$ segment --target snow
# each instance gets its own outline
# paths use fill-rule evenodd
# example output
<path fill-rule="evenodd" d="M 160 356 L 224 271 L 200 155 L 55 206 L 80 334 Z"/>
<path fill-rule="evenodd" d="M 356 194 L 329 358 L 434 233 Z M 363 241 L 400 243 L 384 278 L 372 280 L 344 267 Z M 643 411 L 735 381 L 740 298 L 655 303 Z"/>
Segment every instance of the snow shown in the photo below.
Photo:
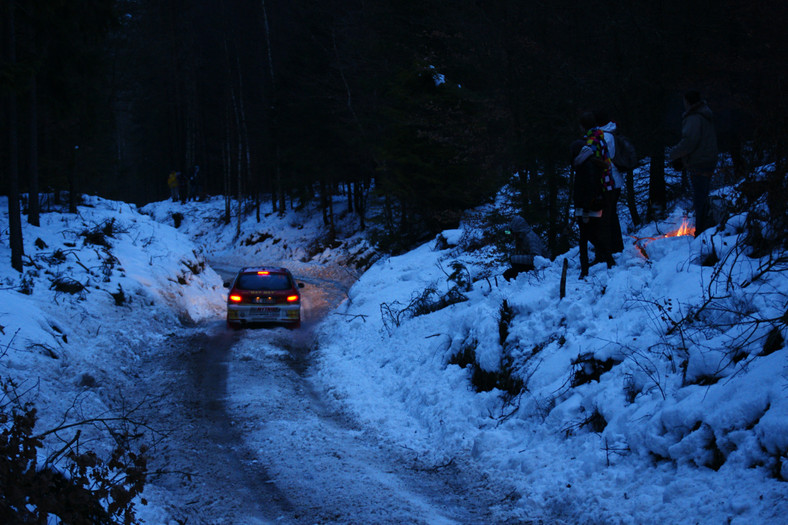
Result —
<path fill-rule="evenodd" d="M 225 290 L 219 275 L 208 263 L 230 269 L 240 261 L 287 266 L 294 273 L 320 265 L 327 279 L 352 284 L 345 300 L 317 326 L 316 364 L 311 374 L 326 396 L 389 443 L 412 450 L 427 464 L 441 465 L 457 457 L 472 462 L 493 479 L 505 479 L 515 486 L 517 503 L 508 520 L 543 520 L 547 523 L 742 523 L 782 524 L 788 509 L 788 356 L 785 347 L 762 353 L 764 340 L 775 325 L 786 336 L 784 316 L 788 286 L 786 272 L 760 272 L 766 262 L 741 254 L 742 216 L 730 218 L 724 230 L 691 237 L 656 238 L 681 224 L 682 211 L 633 233 L 612 269 L 597 265 L 580 281 L 577 247 L 553 260 L 537 259 L 537 269 L 508 282 L 499 277 L 504 268 L 485 251 L 463 252 L 461 239 L 479 234 L 467 223 L 405 254 L 381 258 L 363 273 L 354 263 L 375 256 L 373 247 L 350 227 L 352 216 L 338 218 L 340 239 L 328 244 L 319 213 L 291 209 L 281 218 L 264 203 L 259 224 L 252 213 L 244 218 L 239 239 L 235 223 L 223 224 L 224 199 L 187 203 L 157 202 L 142 208 L 88 196 L 77 214 L 44 213 L 39 228 L 23 223 L 26 267 L 22 276 L 11 268 L 7 213 L 0 216 L 0 376 L 15 378 L 40 409 L 39 429 L 53 426 L 77 403 L 82 414 L 109 414 L 120 374 L 145 374 L 134 367 L 147 347 L 174 331 L 224 317 Z M 450 266 L 462 262 L 473 280 L 462 301 L 416 316 L 406 307 L 430 288 L 436 298 L 451 290 Z M 515 396 L 496 388 L 478 393 L 472 384 L 473 368 L 492 373 L 507 371 L 525 387 Z M 87 242 L 84 233 L 107 225 L 114 220 L 108 249 Z M 76 295 L 51 289 L 55 278 L 70 278 L 86 286 Z M 165 513 L 154 502 L 137 510 L 147 523 L 162 523 Z M 563 259 L 569 263 L 565 298 L 559 294 Z M 499 324 L 505 304 L 513 317 L 504 333 Z M 701 265 L 713 248 L 720 262 L 713 266 Z M 276 348 L 244 348 L 244 352 L 276 353 Z M 119 306 L 111 294 L 121 290 L 127 300 Z M 173 213 L 184 214 L 181 226 L 174 228 Z M 476 364 L 469 366 L 456 358 L 463 353 Z M 249 385 L 248 391 L 265 391 L 265 385 Z"/>

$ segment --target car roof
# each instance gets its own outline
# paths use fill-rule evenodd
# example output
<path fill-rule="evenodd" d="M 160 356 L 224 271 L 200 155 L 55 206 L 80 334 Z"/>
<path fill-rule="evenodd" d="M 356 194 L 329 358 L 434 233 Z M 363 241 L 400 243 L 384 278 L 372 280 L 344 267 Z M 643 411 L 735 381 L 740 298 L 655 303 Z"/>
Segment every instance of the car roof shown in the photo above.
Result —
<path fill-rule="evenodd" d="M 240 270 L 239 273 L 255 273 L 263 271 L 274 273 L 288 274 L 290 273 L 287 269 L 282 267 L 262 266 L 255 266 L 251 267 L 245 267 Z"/>

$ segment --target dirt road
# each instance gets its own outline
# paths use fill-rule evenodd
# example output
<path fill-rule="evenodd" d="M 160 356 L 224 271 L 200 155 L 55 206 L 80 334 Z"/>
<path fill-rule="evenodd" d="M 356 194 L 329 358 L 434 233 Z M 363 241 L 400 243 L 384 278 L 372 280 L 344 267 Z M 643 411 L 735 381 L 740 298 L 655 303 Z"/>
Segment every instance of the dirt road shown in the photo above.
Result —
<path fill-rule="evenodd" d="M 213 524 L 245 524 L 268 523 L 303 524 L 328 523 L 355 524 L 391 524 L 496 523 L 495 517 L 505 502 L 506 490 L 456 464 L 426 470 L 405 450 L 396 450 L 377 441 L 374 430 L 361 428 L 337 406 L 328 402 L 310 379 L 313 344 L 310 328 L 340 297 L 341 286 L 307 277 L 306 300 L 313 308 L 301 330 L 279 328 L 230 331 L 221 320 L 174 333 L 163 347 L 149 352 L 143 361 L 136 395 L 157 399 L 146 414 L 152 427 L 166 431 L 154 450 L 151 471 L 161 471 L 151 477 L 146 494 L 152 504 L 165 510 L 164 523 Z"/>

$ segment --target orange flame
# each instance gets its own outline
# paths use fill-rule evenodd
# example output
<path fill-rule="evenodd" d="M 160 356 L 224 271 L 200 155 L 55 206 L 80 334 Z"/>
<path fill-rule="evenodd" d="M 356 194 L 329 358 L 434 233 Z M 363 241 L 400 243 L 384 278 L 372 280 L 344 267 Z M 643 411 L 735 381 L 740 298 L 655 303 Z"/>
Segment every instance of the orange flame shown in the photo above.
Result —
<path fill-rule="evenodd" d="M 668 233 L 661 237 L 673 237 L 694 235 L 695 231 L 695 227 L 690 225 L 688 218 L 684 217 L 681 224 L 678 229 Z"/>
<path fill-rule="evenodd" d="M 635 238 L 635 246 L 645 259 L 649 259 L 648 255 L 645 249 L 646 245 L 655 240 L 662 238 L 685 236 L 695 235 L 695 227 L 691 225 L 688 219 L 684 217 L 680 226 L 676 229 L 660 236 L 652 237 Z"/>

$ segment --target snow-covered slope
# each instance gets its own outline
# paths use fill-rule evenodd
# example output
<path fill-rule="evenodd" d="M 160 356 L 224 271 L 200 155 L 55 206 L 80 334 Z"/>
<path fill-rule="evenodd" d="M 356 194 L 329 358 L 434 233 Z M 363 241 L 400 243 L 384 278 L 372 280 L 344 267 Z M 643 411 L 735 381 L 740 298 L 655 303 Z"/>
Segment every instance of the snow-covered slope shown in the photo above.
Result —
<path fill-rule="evenodd" d="M 461 261 L 473 276 L 488 272 L 489 260 L 456 247 L 440 250 L 432 242 L 404 255 L 381 260 L 361 277 L 337 316 L 324 325 L 320 345 L 320 377 L 331 395 L 352 407 L 357 416 L 399 444 L 417 450 L 437 465 L 453 459 L 472 458 L 491 473 L 517 484 L 522 519 L 544 519 L 546 523 L 782 523 L 788 510 L 788 354 L 777 333 L 785 334 L 785 312 L 788 288 L 784 265 L 762 274 L 770 261 L 748 258 L 739 240 L 743 217 L 733 217 L 722 232 L 706 232 L 701 236 L 659 237 L 681 225 L 681 213 L 663 223 L 649 225 L 630 238 L 614 269 L 594 265 L 588 278 L 580 280 L 577 248 L 551 262 L 542 259 L 533 273 L 520 275 L 515 282 L 487 278 L 476 280 L 463 301 L 430 313 L 413 315 L 413 303 L 431 288 L 444 295 L 453 284 L 447 277 L 452 261 Z M 479 393 L 472 383 L 480 370 L 495 373 L 485 377 L 501 388 Z M 569 263 L 565 298 L 559 297 L 563 259 Z M 721 262 L 705 267 L 713 250 Z"/>
<path fill-rule="evenodd" d="M 634 233 L 646 254 L 630 238 L 614 269 L 594 265 L 588 278 L 579 281 L 577 248 L 553 261 L 538 258 L 536 270 L 506 283 L 496 252 L 465 250 L 463 240 L 481 235 L 469 223 L 443 236 L 450 246 L 430 242 L 402 256 L 382 258 L 361 276 L 361 269 L 377 255 L 364 238 L 340 222 L 337 238 L 327 242 L 321 216 L 305 210 L 278 216 L 265 206 L 259 224 L 253 214 L 243 219 L 240 238 L 235 239 L 236 223 L 222 223 L 223 201 L 150 204 L 140 211 L 126 204 L 90 198 L 77 215 L 44 213 L 41 227 L 24 226 L 26 265 L 22 276 L 11 269 L 7 232 L 0 237 L 0 374 L 20 381 L 42 408 L 42 427 L 53 423 L 77 400 L 82 414 L 112 413 L 112 390 L 121 374 L 145 373 L 134 365 L 146 345 L 185 325 L 224 317 L 224 288 L 205 260 L 280 263 L 294 270 L 322 261 L 335 278 L 358 279 L 344 303 L 319 326 L 314 374 L 326 393 L 391 442 L 414 451 L 427 463 L 469 462 L 517 486 L 518 516 L 501 515 L 501 519 L 541 520 L 545 523 L 781 523 L 788 512 L 788 401 L 788 357 L 783 343 L 788 285 L 784 265 L 768 268 L 769 260 L 747 258 L 739 241 L 743 217 L 732 217 L 722 232 L 706 232 L 702 237 L 659 237 L 681 223 L 681 213 Z M 472 284 L 456 293 L 448 276 L 457 268 Z M 569 263 L 565 297 L 559 297 L 563 259 Z M 705 267 L 713 250 L 720 262 Z M 174 226 L 174 213 L 184 215 L 178 230 Z M 473 384 L 500 387 L 484 391 Z M 5 213 L 0 231 L 8 232 Z"/>
<path fill-rule="evenodd" d="M 122 393 L 117 390 L 122 377 L 144 372 L 134 369 L 139 356 L 179 327 L 210 319 L 220 319 L 224 314 L 225 291 L 220 278 L 206 263 L 200 249 L 185 235 L 138 212 L 134 206 L 87 196 L 77 214 L 43 213 L 39 228 L 23 223 L 24 271 L 21 275 L 11 268 L 7 212 L 0 216 L 0 280 L 0 375 L 17 383 L 17 393 L 23 393 L 23 400 L 35 404 L 40 419 L 35 431 L 43 432 L 63 422 L 118 415 L 122 409 Z M 7 210 L 6 202 L 1 202 L 3 213 Z"/>

